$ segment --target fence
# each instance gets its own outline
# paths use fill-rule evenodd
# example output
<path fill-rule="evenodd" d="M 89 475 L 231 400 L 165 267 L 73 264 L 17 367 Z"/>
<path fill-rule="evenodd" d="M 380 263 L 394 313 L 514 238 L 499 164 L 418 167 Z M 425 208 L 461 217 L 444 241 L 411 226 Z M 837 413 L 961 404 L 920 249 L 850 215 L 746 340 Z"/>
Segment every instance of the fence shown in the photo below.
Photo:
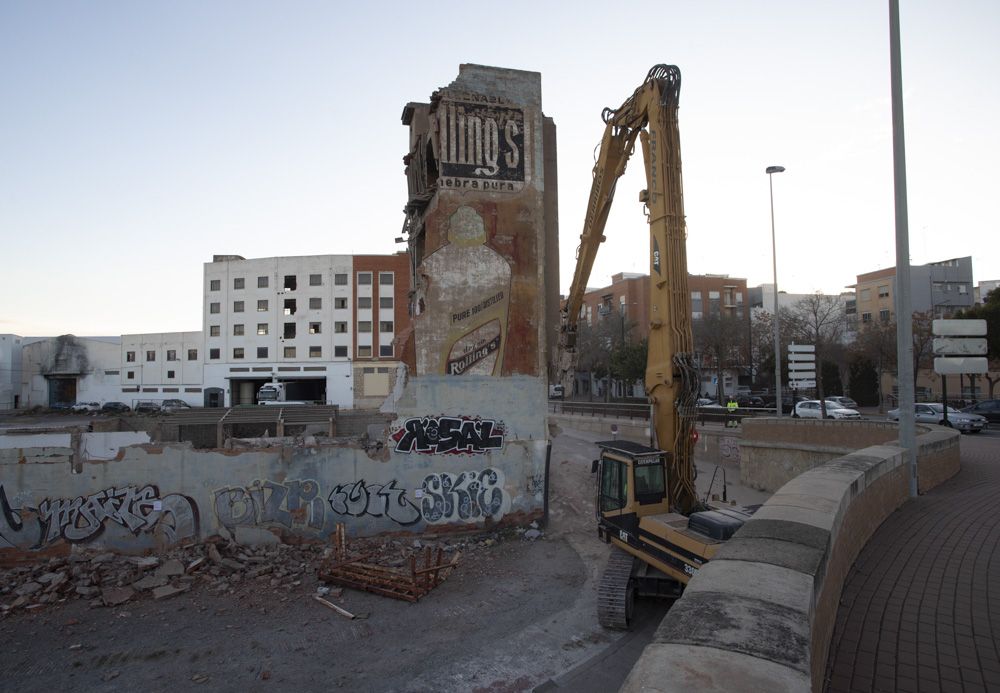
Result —
<path fill-rule="evenodd" d="M 596 417 L 609 417 L 650 420 L 650 405 L 642 403 L 596 402 L 561 400 L 550 400 L 549 411 L 555 413 L 582 415 Z M 735 414 L 729 414 L 725 407 L 696 407 L 696 417 L 699 423 L 724 423 L 734 421 L 738 423 L 744 418 L 759 416 L 774 416 L 774 409 L 740 407 Z"/>

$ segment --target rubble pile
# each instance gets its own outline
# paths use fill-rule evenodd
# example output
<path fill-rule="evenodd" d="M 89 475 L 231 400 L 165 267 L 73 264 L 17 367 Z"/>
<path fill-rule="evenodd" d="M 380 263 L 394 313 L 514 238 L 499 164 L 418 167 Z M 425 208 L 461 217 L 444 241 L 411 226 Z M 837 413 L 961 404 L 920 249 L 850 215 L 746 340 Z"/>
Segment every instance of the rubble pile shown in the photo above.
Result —
<path fill-rule="evenodd" d="M 160 556 L 126 556 L 107 552 L 91 553 L 82 552 L 0 570 L 0 617 L 21 611 L 34 611 L 70 600 L 88 600 L 91 607 L 116 606 L 133 600 L 148 599 L 161 600 L 198 588 L 220 595 L 226 594 L 240 597 L 292 592 L 297 589 L 313 590 L 320 583 L 316 572 L 334 556 L 334 548 L 326 543 L 242 545 L 217 536 L 196 544 L 173 548 Z M 413 557 L 440 550 L 445 557 L 461 552 L 467 555 L 509 540 L 534 541 L 543 535 L 533 522 L 531 527 L 462 536 L 386 537 L 350 538 L 351 549 L 382 566 L 405 568 Z"/>

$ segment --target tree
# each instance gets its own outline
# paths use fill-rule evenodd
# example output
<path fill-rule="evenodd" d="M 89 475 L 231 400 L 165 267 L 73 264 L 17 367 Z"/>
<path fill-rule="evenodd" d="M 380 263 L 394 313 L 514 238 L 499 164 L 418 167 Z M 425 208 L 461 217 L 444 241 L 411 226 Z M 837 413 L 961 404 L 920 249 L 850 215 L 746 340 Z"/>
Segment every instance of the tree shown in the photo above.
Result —
<path fill-rule="evenodd" d="M 646 338 L 638 342 L 626 342 L 617 344 L 611 355 L 611 375 L 625 384 L 633 383 L 644 379 L 647 361 L 648 344 Z"/>
<path fill-rule="evenodd" d="M 603 318 L 599 317 L 592 325 L 582 320 L 578 325 L 576 343 L 578 372 L 589 372 L 592 382 L 606 379 L 610 376 L 619 377 L 612 372 L 612 354 L 626 339 L 634 324 L 620 319 L 619 315 L 614 313 Z M 610 388 L 605 386 L 605 401 L 609 398 Z"/>
<path fill-rule="evenodd" d="M 933 367 L 933 333 L 932 329 L 933 317 L 930 312 L 914 312 L 912 320 L 913 360 L 913 380 L 915 388 L 920 369 Z"/>
<path fill-rule="evenodd" d="M 855 379 L 867 383 L 864 363 L 874 371 L 874 388 L 877 392 L 878 407 L 883 411 L 885 398 L 881 388 L 883 373 L 895 371 L 897 357 L 896 338 L 896 326 L 894 322 L 886 321 L 864 323 L 851 348 L 851 391 L 854 398 L 860 402 L 859 393 L 855 393 Z M 868 401 L 874 402 L 874 398 Z"/>
<path fill-rule="evenodd" d="M 718 401 L 723 401 L 723 383 L 722 372 L 725 367 L 741 367 L 744 363 L 743 354 L 747 343 L 746 324 L 743 319 L 734 315 L 710 313 L 692 323 L 695 348 L 702 356 L 704 360 L 714 365 L 719 375 L 717 382 L 717 393 Z"/>
<path fill-rule="evenodd" d="M 995 289 L 988 293 L 981 304 L 958 313 L 956 317 L 960 319 L 982 319 L 987 321 L 987 355 L 989 372 L 984 376 L 989 385 L 989 399 L 994 398 L 995 385 L 1000 382 L 1000 378 L 992 374 L 1000 370 L 1000 289 Z"/>
<path fill-rule="evenodd" d="M 826 295 L 818 292 L 797 302 L 789 312 L 790 326 L 797 341 L 815 345 L 815 353 L 818 372 L 817 385 L 818 395 L 821 405 L 821 417 L 826 417 L 822 368 L 824 355 L 834 352 L 835 345 L 840 343 L 846 324 L 846 316 L 842 302 L 839 296 Z"/>

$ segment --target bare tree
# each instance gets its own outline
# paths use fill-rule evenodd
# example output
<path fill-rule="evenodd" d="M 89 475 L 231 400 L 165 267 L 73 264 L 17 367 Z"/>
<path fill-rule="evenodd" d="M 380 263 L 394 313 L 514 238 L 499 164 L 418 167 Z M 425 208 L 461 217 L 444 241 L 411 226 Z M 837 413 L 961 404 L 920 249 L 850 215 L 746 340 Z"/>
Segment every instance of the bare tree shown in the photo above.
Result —
<path fill-rule="evenodd" d="M 741 367 L 745 362 L 744 354 L 748 338 L 745 319 L 733 315 L 708 314 L 692 323 L 695 347 L 705 360 L 713 364 L 718 373 L 716 393 L 719 402 L 723 401 L 723 382 L 722 373 L 724 368 Z"/>
<path fill-rule="evenodd" d="M 846 325 L 846 315 L 840 297 L 817 293 L 797 301 L 789 312 L 789 324 L 795 339 L 815 346 L 818 398 L 821 404 L 821 417 L 826 418 L 826 411 L 823 384 L 821 373 L 823 357 L 841 342 Z"/>
<path fill-rule="evenodd" d="M 852 347 L 854 353 L 862 358 L 871 362 L 875 367 L 879 401 L 879 409 L 880 413 L 884 411 L 885 395 L 882 391 L 882 381 L 884 373 L 895 371 L 897 354 L 896 343 L 896 326 L 894 322 L 884 321 L 864 323 Z"/>

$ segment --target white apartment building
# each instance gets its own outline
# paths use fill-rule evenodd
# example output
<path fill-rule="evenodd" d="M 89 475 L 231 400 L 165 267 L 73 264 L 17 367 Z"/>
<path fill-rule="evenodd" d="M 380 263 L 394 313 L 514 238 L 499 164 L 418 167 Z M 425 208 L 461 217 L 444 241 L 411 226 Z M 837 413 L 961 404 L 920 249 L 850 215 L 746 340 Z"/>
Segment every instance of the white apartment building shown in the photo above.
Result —
<path fill-rule="evenodd" d="M 205 405 L 203 390 L 203 337 L 201 332 L 123 334 L 120 352 L 120 369 L 121 401 L 132 406 L 140 400 L 182 399 L 193 406 Z"/>

